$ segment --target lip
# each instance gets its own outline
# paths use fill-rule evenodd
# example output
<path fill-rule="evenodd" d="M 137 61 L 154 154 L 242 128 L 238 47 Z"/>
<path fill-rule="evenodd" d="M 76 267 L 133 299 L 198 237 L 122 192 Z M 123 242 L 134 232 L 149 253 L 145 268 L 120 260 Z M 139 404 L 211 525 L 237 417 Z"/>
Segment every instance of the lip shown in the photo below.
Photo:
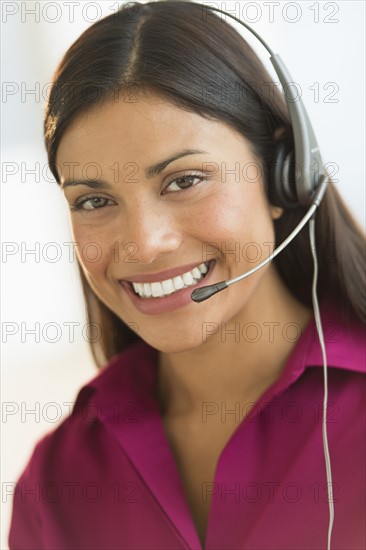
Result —
<path fill-rule="evenodd" d="M 126 281 L 132 283 L 144 283 L 161 282 L 168 279 L 181 275 L 193 269 L 204 262 L 202 261 L 195 263 L 186 265 L 152 274 L 140 275 L 135 275 L 131 278 L 120 280 L 120 282 Z"/>
<path fill-rule="evenodd" d="M 186 305 L 196 303 L 190 298 L 194 289 L 205 286 L 210 283 L 214 269 L 216 265 L 216 260 L 210 260 L 209 264 L 209 268 L 204 278 L 200 280 L 197 284 L 178 291 L 171 295 L 159 298 L 142 298 L 135 293 L 129 281 L 125 280 L 120 280 L 119 283 L 130 299 L 133 304 L 139 312 L 149 315 L 156 315 L 173 311 Z M 138 282 L 135 278 L 133 282 Z M 145 279 L 144 282 L 150 282 Z M 196 266 L 194 263 L 192 268 Z M 183 274 L 185 271 L 181 271 Z"/>

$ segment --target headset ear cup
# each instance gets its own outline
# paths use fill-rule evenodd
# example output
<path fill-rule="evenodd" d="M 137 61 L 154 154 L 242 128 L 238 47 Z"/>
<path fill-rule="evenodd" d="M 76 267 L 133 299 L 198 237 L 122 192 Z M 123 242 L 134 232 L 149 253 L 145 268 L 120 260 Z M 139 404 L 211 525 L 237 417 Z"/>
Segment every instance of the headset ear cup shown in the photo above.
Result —
<path fill-rule="evenodd" d="M 294 153 L 291 144 L 286 140 L 282 140 L 277 143 L 275 150 L 270 172 L 269 193 L 269 197 L 271 204 L 285 208 L 293 208 L 299 206 L 296 190 Z"/>

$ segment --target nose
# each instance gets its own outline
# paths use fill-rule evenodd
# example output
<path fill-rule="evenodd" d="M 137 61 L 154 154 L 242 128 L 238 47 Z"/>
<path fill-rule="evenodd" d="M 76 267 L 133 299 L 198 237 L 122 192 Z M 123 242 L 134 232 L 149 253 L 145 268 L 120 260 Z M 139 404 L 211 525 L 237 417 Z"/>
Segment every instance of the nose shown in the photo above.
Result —
<path fill-rule="evenodd" d="M 177 250 L 182 242 L 182 229 L 179 222 L 174 213 L 170 211 L 168 206 L 163 204 L 157 204 L 161 201 L 153 201 L 145 199 L 139 199 L 131 206 L 123 223 L 123 241 L 130 251 L 134 250 L 132 261 L 144 264 L 149 264 L 157 262 L 162 257 Z"/>

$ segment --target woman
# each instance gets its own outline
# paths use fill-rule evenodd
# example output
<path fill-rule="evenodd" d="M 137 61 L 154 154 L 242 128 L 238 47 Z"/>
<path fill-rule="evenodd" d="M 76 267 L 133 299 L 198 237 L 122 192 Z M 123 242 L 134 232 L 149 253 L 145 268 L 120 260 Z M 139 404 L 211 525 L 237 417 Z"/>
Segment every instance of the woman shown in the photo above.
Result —
<path fill-rule="evenodd" d="M 280 140 L 292 145 L 292 129 L 285 102 L 279 93 L 269 96 L 263 86 L 270 79 L 257 57 L 237 32 L 214 13 L 206 11 L 204 23 L 201 4 L 165 1 L 130 5 L 90 27 L 68 50 L 56 73 L 45 118 L 45 140 L 51 169 L 68 202 L 89 320 L 99 328 L 100 338 L 91 345 L 95 360 L 103 370 L 80 391 L 70 417 L 39 442 L 17 485 L 9 540 L 11 548 L 136 548 L 209 548 L 312 549 L 327 548 L 328 489 L 321 438 L 323 390 L 323 363 L 312 310 L 311 289 L 313 266 L 308 234 L 303 230 L 281 255 L 251 276 L 199 305 L 191 301 L 192 290 L 219 281 L 231 279 L 256 266 L 291 232 L 307 211 L 303 206 L 288 208 L 276 204 L 271 186 L 273 152 Z M 331 182 L 317 211 L 316 240 L 319 257 L 319 295 L 329 368 L 328 434 L 332 461 L 335 520 L 331 548 L 361 548 L 364 540 L 363 521 L 365 505 L 362 489 L 364 457 L 363 411 L 365 302 L 363 272 L 364 237 Z M 27 493 L 35 485 L 37 493 L 33 500 Z"/>

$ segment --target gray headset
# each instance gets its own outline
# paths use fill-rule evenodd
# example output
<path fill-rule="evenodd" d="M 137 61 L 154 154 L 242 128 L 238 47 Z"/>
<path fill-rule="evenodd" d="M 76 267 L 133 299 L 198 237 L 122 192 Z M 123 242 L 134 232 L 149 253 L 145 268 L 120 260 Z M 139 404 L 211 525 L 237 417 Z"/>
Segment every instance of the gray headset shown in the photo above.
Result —
<path fill-rule="evenodd" d="M 292 78 L 283 61 L 250 26 L 231 14 L 211 6 L 205 6 L 205 8 L 228 16 L 242 25 L 261 42 L 270 55 L 270 60 L 278 76 L 285 93 L 285 100 L 288 108 L 292 126 L 294 141 L 294 150 L 288 140 L 280 140 L 275 149 L 270 174 L 269 197 L 271 204 L 286 208 L 311 205 L 316 189 L 325 175 L 322 171 L 323 165 L 317 141 L 310 121 L 302 100 L 298 97 L 296 87 Z M 318 173 L 313 167 L 319 167 Z"/>
<path fill-rule="evenodd" d="M 315 217 L 315 213 L 323 197 L 330 179 L 322 166 L 322 161 L 313 129 L 302 101 L 290 84 L 294 84 L 291 76 L 279 55 L 275 54 L 260 36 L 246 24 L 231 14 L 210 6 L 204 6 L 211 10 L 221 13 L 230 17 L 245 27 L 260 41 L 270 54 L 270 60 L 280 80 L 282 87 L 289 92 L 285 97 L 291 119 L 295 149 L 293 149 L 289 139 L 282 139 L 275 148 L 270 173 L 270 183 L 268 191 L 271 204 L 287 209 L 301 206 L 309 208 L 306 213 L 298 224 L 288 236 L 267 258 L 254 268 L 233 279 L 212 284 L 195 289 L 190 296 L 192 300 L 199 303 L 256 272 L 269 262 L 288 246 L 309 220 Z M 318 173 L 311 166 L 319 167 Z"/>

